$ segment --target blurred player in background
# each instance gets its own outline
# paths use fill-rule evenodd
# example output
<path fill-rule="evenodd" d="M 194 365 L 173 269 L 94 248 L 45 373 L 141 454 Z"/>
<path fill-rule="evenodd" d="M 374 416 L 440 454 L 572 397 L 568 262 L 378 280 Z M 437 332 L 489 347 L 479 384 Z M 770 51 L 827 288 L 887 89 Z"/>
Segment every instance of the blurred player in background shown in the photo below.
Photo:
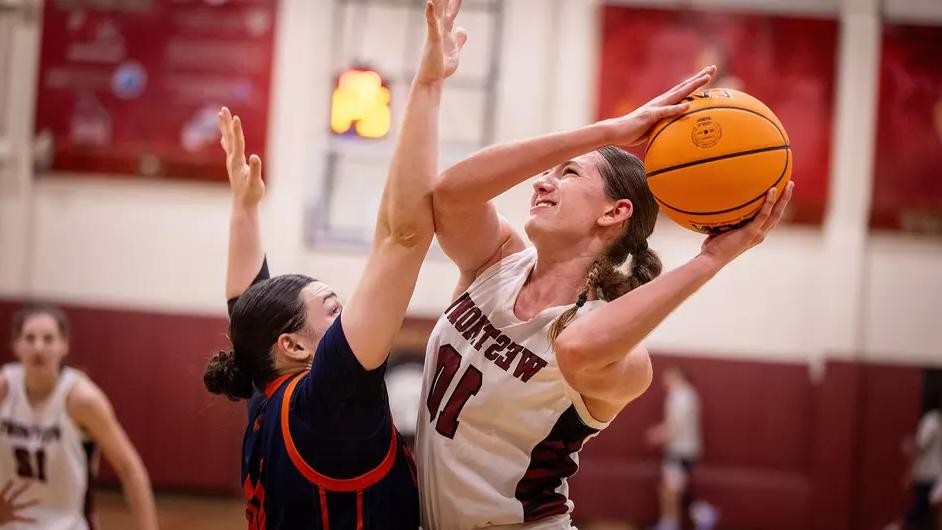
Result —
<path fill-rule="evenodd" d="M 940 476 L 935 485 L 930 495 L 930 500 L 935 510 L 936 521 L 938 530 L 942 530 L 942 476 Z"/>
<path fill-rule="evenodd" d="M 936 406 L 925 412 L 920 421 L 914 436 L 903 442 L 903 452 L 913 459 L 908 481 L 912 494 L 912 499 L 909 507 L 901 520 L 888 525 L 886 530 L 911 530 L 934 529 L 938 524 L 931 498 L 935 484 L 942 479 L 942 414 L 938 405 L 939 400 L 935 399 Z"/>
<path fill-rule="evenodd" d="M 661 517 L 654 530 L 679 530 L 685 517 L 685 512 L 692 502 L 690 483 L 690 474 L 695 463 L 701 454 L 700 402 L 698 393 L 683 370 L 675 365 L 664 370 L 662 379 L 666 392 L 663 421 L 648 431 L 647 436 L 650 443 L 664 448 L 664 460 L 661 470 L 661 481 L 659 487 L 659 496 Z"/>
<path fill-rule="evenodd" d="M 155 504 L 147 472 L 133 446 L 118 421 L 107 397 L 85 374 L 62 364 L 69 350 L 69 322 L 64 312 L 53 306 L 35 305 L 22 309 L 14 315 L 12 325 L 13 350 L 18 362 L 4 366 L 0 375 L 0 484 L 4 484 L 0 497 L 0 526 L 4 529 L 85 530 L 95 527 L 91 499 L 92 480 L 97 470 L 98 447 L 117 473 L 138 529 L 155 530 L 157 526 Z"/>
<path fill-rule="evenodd" d="M 260 159 L 254 155 L 246 162 L 242 124 L 224 108 L 219 117 L 233 197 L 226 292 L 229 299 L 231 352 L 220 352 L 210 361 L 203 378 L 208 391 L 237 399 L 251 399 L 243 445 L 242 478 L 249 529 L 351 529 L 415 530 L 419 525 L 418 495 L 412 459 L 393 423 L 384 379 L 387 357 L 400 328 L 434 232 L 431 187 L 437 172 L 438 114 L 443 81 L 455 72 L 466 34 L 453 26 L 461 0 L 435 0 L 426 5 L 427 41 L 412 87 L 376 221 L 375 239 L 364 272 L 346 308 L 325 283 L 297 274 L 269 277 L 258 224 L 258 206 L 264 194 Z"/>

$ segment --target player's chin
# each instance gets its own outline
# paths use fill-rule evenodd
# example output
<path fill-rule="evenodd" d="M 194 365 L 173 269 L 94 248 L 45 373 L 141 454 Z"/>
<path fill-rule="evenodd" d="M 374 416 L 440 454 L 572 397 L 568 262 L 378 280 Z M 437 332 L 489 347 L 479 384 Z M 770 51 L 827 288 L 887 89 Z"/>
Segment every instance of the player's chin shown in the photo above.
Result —
<path fill-rule="evenodd" d="M 524 224 L 524 231 L 531 240 L 532 240 L 534 234 L 539 232 L 539 223 L 534 215 L 530 215 Z"/>
<path fill-rule="evenodd" d="M 524 226 L 526 230 L 537 230 L 543 232 L 551 230 L 551 221 L 549 212 L 537 209 L 538 210 L 531 210 L 530 214 Z"/>
<path fill-rule="evenodd" d="M 566 216 L 567 212 L 562 211 L 555 208 L 548 208 L 544 209 L 539 209 L 531 213 L 524 225 L 525 231 L 529 236 L 535 235 L 548 236 L 567 236 L 587 230 L 586 225 L 590 226 L 593 224 L 585 219 Z"/>
<path fill-rule="evenodd" d="M 54 375 L 57 371 L 55 365 L 56 364 L 53 360 L 46 358 L 32 358 L 26 364 L 27 370 L 35 374 Z"/>
<path fill-rule="evenodd" d="M 554 212 L 538 211 L 530 215 L 524 226 L 525 232 L 531 240 L 535 237 L 538 238 L 551 238 L 566 230 L 562 219 L 554 215 Z"/>

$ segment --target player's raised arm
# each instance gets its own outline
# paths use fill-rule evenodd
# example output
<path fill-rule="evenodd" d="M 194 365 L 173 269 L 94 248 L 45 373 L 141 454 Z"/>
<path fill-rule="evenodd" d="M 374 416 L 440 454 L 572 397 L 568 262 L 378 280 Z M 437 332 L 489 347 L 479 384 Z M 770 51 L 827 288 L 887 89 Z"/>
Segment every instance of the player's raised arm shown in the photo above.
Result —
<path fill-rule="evenodd" d="M 650 380 L 650 372 L 639 375 L 636 356 L 632 352 L 640 348 L 641 341 L 684 301 L 714 276 L 719 270 L 746 251 L 762 242 L 768 234 L 780 221 L 791 196 L 794 183 L 789 183 L 783 196 L 779 199 L 774 188 L 767 193 L 766 202 L 753 221 L 742 228 L 707 238 L 700 254 L 685 264 L 635 289 L 581 318 L 575 320 L 560 333 L 555 344 L 560 369 L 571 386 L 586 398 L 603 401 L 618 409 L 643 391 Z"/>
<path fill-rule="evenodd" d="M 261 177 L 262 163 L 260 158 L 253 154 L 247 161 L 245 154 L 245 141 L 240 118 L 232 116 L 228 108 L 223 107 L 219 114 L 219 124 L 221 135 L 221 144 L 226 154 L 226 163 L 232 195 L 226 285 L 226 299 L 230 300 L 239 296 L 248 288 L 259 273 L 264 259 L 258 216 L 258 208 L 265 192 L 265 185 Z"/>
<path fill-rule="evenodd" d="M 417 73 L 412 85 L 396 148 L 390 167 L 378 214 L 373 246 L 360 282 L 341 316 L 344 332 L 359 362 L 367 369 L 376 368 L 384 362 L 400 327 L 415 287 L 418 273 L 434 234 L 431 187 L 437 172 L 438 150 L 438 115 L 443 81 L 456 71 L 461 49 L 467 38 L 463 29 L 453 27 L 460 7 L 461 0 L 432 0 L 426 6 L 427 38 Z"/>
<path fill-rule="evenodd" d="M 490 200 L 529 178 L 582 154 L 610 144 L 631 145 L 644 141 L 648 132 L 659 120 L 683 113 L 688 107 L 683 98 L 709 83 L 716 69 L 711 65 L 631 113 L 618 118 L 601 121 L 581 128 L 488 147 L 445 170 L 434 185 L 434 198 L 436 233 L 439 243 L 461 271 L 463 284 L 469 283 L 483 269 L 505 256 L 523 249 L 523 239 L 498 214 Z"/>

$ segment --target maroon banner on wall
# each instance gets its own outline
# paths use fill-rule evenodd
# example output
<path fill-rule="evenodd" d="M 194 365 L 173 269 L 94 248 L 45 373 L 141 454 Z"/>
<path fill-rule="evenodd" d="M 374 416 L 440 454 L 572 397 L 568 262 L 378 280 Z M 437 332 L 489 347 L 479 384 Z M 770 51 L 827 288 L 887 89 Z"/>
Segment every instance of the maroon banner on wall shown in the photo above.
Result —
<path fill-rule="evenodd" d="M 878 123 L 877 127 L 875 169 L 870 222 L 872 227 L 928 233 L 942 233 L 942 58 L 942 27 L 926 27 L 886 24 L 883 33 Z"/>
<path fill-rule="evenodd" d="M 267 127 L 276 6 L 276 0 L 131 0 L 119 3 L 84 0 L 47 0 L 45 4 L 36 121 L 36 134 L 54 141 L 51 156 L 43 165 L 52 170 L 215 180 L 225 180 L 225 169 L 218 143 L 217 112 L 225 104 L 246 121 L 246 142 L 248 151 L 264 155 Z"/>
<path fill-rule="evenodd" d="M 706 65 L 717 64 L 720 73 L 712 86 L 742 90 L 760 99 L 774 111 L 788 131 L 795 159 L 793 177 L 798 184 L 790 208 L 791 221 L 817 224 L 822 221 L 827 199 L 837 34 L 836 20 L 744 14 L 710 11 L 649 9 L 610 5 L 604 6 L 598 113 L 600 119 L 626 114 Z"/>

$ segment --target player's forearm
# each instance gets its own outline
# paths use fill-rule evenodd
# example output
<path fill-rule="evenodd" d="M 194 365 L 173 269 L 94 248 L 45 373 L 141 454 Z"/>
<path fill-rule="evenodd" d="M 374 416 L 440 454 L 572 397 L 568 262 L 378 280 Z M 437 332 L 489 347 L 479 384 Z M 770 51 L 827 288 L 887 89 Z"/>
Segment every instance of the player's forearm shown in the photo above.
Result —
<path fill-rule="evenodd" d="M 571 323 L 558 337 L 556 345 L 557 354 L 569 356 L 581 367 L 603 367 L 622 360 L 672 312 L 719 271 L 721 264 L 712 259 L 701 255 L 682 266 L 663 275 Z"/>
<path fill-rule="evenodd" d="M 343 327 L 353 351 L 364 368 L 373 370 L 386 360 L 393 339 L 400 328 L 422 263 L 434 234 L 431 194 L 431 185 L 437 170 L 438 113 L 442 83 L 424 84 L 419 82 L 413 84 L 395 153 L 390 169 L 377 222 L 377 231 L 370 256 L 357 288 L 343 312 Z"/>
<path fill-rule="evenodd" d="M 250 285 L 258 273 L 264 258 L 264 251 L 262 245 L 259 220 L 259 214 L 257 205 L 250 206 L 234 203 L 232 207 L 230 218 L 228 257 L 226 288 L 226 299 L 232 299 L 242 294 Z"/>
<path fill-rule="evenodd" d="M 450 208 L 472 207 L 488 201 L 533 176 L 575 157 L 608 144 L 612 140 L 611 128 L 607 122 L 600 122 L 565 132 L 553 133 L 520 141 L 506 143 L 488 147 L 474 154 L 444 171 L 435 184 L 435 200 L 448 204 Z"/>
<path fill-rule="evenodd" d="M 427 83 L 415 82 L 412 86 L 397 144 L 391 164 L 380 210 L 378 236 L 387 235 L 395 242 L 407 246 L 429 245 L 434 231 L 431 197 L 431 187 L 437 173 L 438 155 L 438 122 L 442 83 Z"/>
<path fill-rule="evenodd" d="M 135 458 L 134 461 L 121 468 L 117 469 L 129 507 L 138 530 L 157 530 L 158 526 L 157 516 L 154 497 L 147 472 L 139 458 Z"/>

